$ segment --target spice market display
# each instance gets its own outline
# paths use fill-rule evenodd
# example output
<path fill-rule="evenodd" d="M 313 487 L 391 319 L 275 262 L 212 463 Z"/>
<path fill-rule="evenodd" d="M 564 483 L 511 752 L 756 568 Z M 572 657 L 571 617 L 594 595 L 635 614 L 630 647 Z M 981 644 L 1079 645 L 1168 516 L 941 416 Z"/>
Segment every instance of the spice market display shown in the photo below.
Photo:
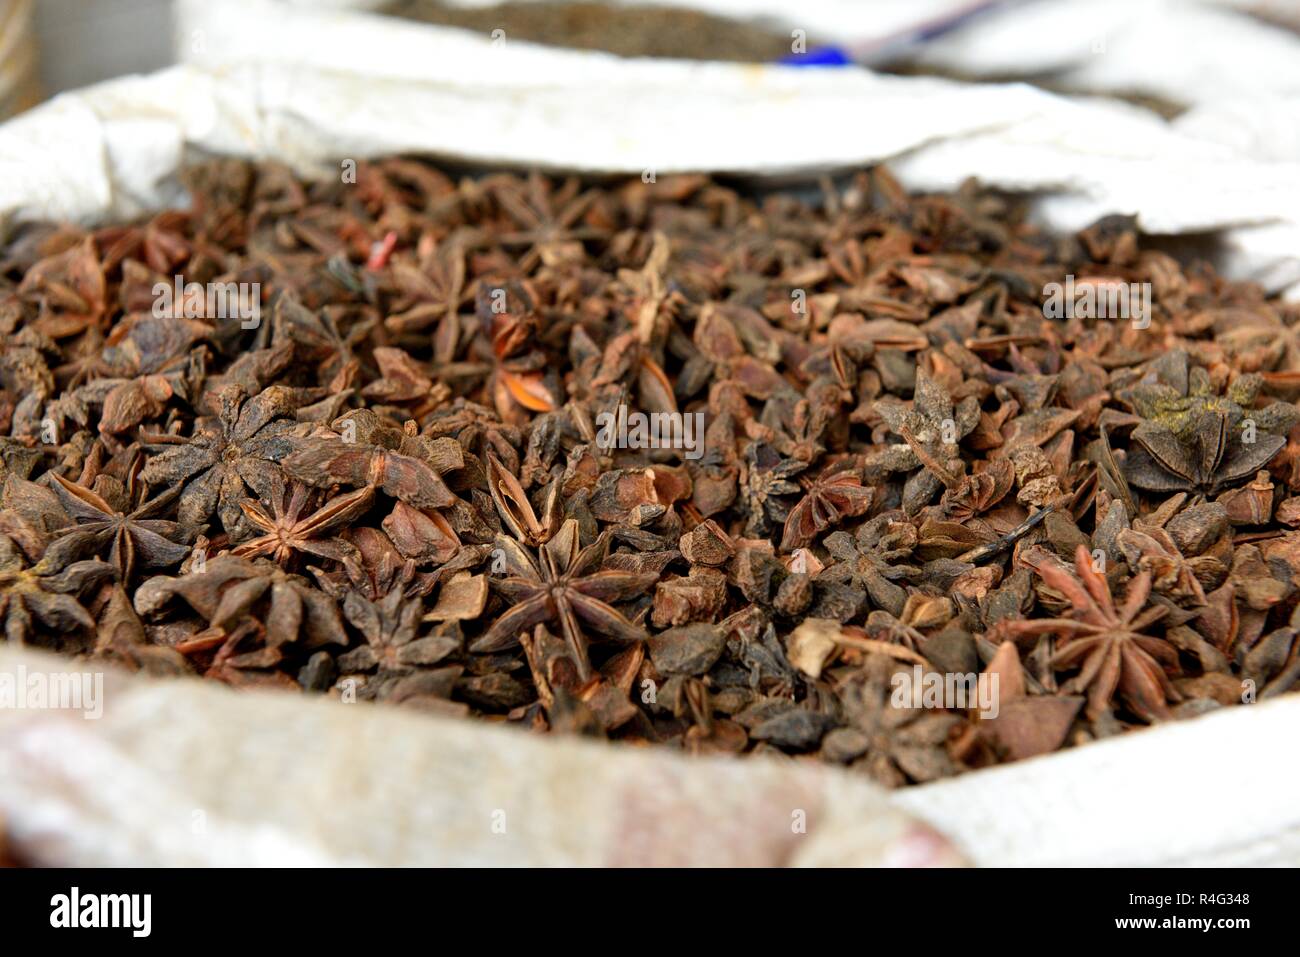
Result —
<path fill-rule="evenodd" d="M 786 754 L 843 765 L 890 787 L 931 781 L 1284 694 L 1300 681 L 1300 432 L 1300 309 L 1146 244 L 1129 218 L 1111 216 L 1074 235 L 1052 235 L 1027 222 L 1022 201 L 969 184 L 953 195 L 907 195 L 883 167 L 823 182 L 817 194 L 751 193 L 700 175 L 592 182 L 530 174 L 452 175 L 425 161 L 395 158 L 358 165 L 355 181 L 302 179 L 278 164 L 220 160 L 187 171 L 193 207 L 99 229 L 47 223 L 10 226 L 0 250 L 0 613 L 6 639 L 156 674 L 323 695 L 700 753 Z M 995 706 L 896 708 L 900 686 L 917 695 L 946 674 L 998 689 Z M 1139 286 L 1150 299 L 1116 317 L 1117 291 Z"/>

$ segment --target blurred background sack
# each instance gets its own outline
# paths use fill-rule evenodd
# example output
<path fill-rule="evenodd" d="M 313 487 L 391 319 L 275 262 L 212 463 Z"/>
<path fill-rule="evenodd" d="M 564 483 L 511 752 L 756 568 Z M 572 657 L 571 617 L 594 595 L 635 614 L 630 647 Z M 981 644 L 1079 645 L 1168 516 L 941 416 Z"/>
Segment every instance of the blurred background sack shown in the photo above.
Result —
<path fill-rule="evenodd" d="M 7 118 L 36 104 L 42 97 L 37 78 L 37 52 L 33 16 L 34 0 L 0 0 L 0 119 Z"/>

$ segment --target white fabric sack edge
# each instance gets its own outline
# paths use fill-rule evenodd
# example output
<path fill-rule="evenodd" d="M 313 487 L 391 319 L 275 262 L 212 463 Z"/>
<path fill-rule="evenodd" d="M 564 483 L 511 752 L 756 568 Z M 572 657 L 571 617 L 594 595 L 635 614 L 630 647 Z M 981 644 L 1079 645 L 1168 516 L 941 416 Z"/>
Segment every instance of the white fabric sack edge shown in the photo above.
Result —
<path fill-rule="evenodd" d="M 1300 36 L 1247 14 L 1265 5 L 1255 0 L 1029 0 L 989 11 L 918 47 L 912 57 L 920 64 L 972 78 L 1047 75 L 1070 89 L 1149 94 L 1192 105 L 1225 99 L 1300 92 Z M 970 6 L 965 0 L 610 0 L 624 7 L 678 6 L 761 25 L 776 32 L 803 31 L 810 45 L 825 43 L 848 44 L 896 34 Z M 385 0 L 235 0 L 260 15 L 267 5 L 303 15 L 345 17 L 335 22 L 355 30 L 359 23 L 348 14 L 367 14 Z M 191 43 L 194 29 L 203 30 L 213 19 L 213 5 L 205 0 L 180 0 L 178 6 L 182 43 Z M 260 60 L 291 62 L 301 54 L 292 47 L 267 45 L 261 37 L 247 35 L 242 49 L 258 48 Z M 502 0 L 443 0 L 451 6 L 484 8 L 497 5 Z M 228 22 L 238 15 L 227 1 L 218 16 Z M 410 68 L 410 64 L 381 66 L 381 70 Z M 179 48 L 182 56 L 195 58 L 193 49 Z"/>
<path fill-rule="evenodd" d="M 1218 264 L 1227 274 L 1300 299 L 1300 151 L 1290 151 L 1291 129 L 1300 129 L 1300 56 L 1300 39 L 1236 12 L 1178 0 L 1062 0 L 1032 3 L 988 16 L 939 42 L 930 57 L 945 66 L 972 70 L 991 52 L 986 68 L 1007 71 L 1006 57 L 1039 56 L 1035 69 L 1063 71 L 1082 87 L 1159 93 L 1212 104 L 1183 127 L 1121 104 L 1073 101 L 1014 85 L 956 85 L 918 78 L 881 78 L 863 71 L 625 59 L 594 52 L 558 50 L 506 39 L 502 45 L 468 31 L 414 24 L 365 12 L 372 0 L 336 0 L 333 10 L 277 0 L 234 0 L 217 8 L 201 0 L 179 0 L 178 54 L 200 68 L 246 61 L 348 73 L 398 84 L 382 87 L 388 119 L 377 123 L 385 132 L 402 129 L 411 147 L 481 162 L 521 162 L 557 168 L 631 173 L 691 170 L 766 173 L 819 170 L 887 160 L 911 189 L 950 189 L 971 174 L 1004 189 L 1068 193 L 1068 202 L 1045 203 L 1040 214 L 1056 228 L 1077 229 L 1109 212 L 1134 213 L 1152 234 L 1226 230 Z M 841 36 L 885 33 L 952 6 L 935 0 L 922 3 L 766 0 L 747 10 L 736 0 L 684 0 L 688 6 Z M 316 111 L 295 95 L 292 109 L 344 142 L 358 121 L 329 107 L 374 110 L 376 105 L 325 99 Z M 1172 62 L 1181 70 L 1174 90 L 1151 81 Z M 446 134 L 410 126 L 444 123 Z"/>
<path fill-rule="evenodd" d="M 928 821 L 950 837 L 976 864 L 1000 866 L 1300 866 L 1300 775 L 1293 758 L 1300 729 L 1300 699 L 1290 696 L 1267 702 L 1239 706 L 1037 758 L 894 793 L 895 803 Z"/>
<path fill-rule="evenodd" d="M 1111 103 L 1069 101 L 1022 85 L 970 86 L 931 80 L 880 77 L 861 71 L 824 71 L 636 61 L 515 46 L 496 52 L 451 30 L 440 81 L 379 79 L 297 65 L 247 63 L 209 71 L 185 64 L 149 76 L 120 79 L 62 96 L 0 127 L 0 214 L 91 220 L 122 217 L 183 200 L 173 174 L 197 149 L 284 161 L 300 169 L 393 152 L 422 152 L 458 160 L 616 173 L 724 171 L 761 175 L 843 168 L 887 160 L 910 188 L 948 189 L 974 173 L 995 187 L 1053 194 L 1040 211 L 1057 228 L 1078 228 L 1108 212 L 1134 213 L 1151 233 L 1221 232 L 1229 274 L 1300 294 L 1300 163 L 1250 160 L 1227 146 L 1183 136 L 1149 115 Z M 814 138 L 804 130 L 834 129 L 835 133 Z M 586 76 L 587 67 L 603 69 L 603 77 Z"/>

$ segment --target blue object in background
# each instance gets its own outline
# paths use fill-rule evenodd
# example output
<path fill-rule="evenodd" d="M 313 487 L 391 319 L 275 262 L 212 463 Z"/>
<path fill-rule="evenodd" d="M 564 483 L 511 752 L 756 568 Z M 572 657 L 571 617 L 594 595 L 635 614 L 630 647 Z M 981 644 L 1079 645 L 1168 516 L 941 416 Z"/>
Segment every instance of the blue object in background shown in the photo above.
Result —
<path fill-rule="evenodd" d="M 977 18 L 998 10 L 1006 10 L 1030 0 L 971 0 L 934 17 L 887 35 L 846 42 L 836 46 L 819 47 L 801 54 L 787 55 L 777 62 L 785 65 L 804 66 L 837 66 L 860 65 L 871 67 L 886 65 L 895 60 L 909 55 L 931 41 L 959 29 Z"/>
<path fill-rule="evenodd" d="M 842 48 L 831 46 L 818 48 L 802 53 L 785 56 L 779 62 L 784 65 L 805 66 L 850 66 L 854 62 Z"/>

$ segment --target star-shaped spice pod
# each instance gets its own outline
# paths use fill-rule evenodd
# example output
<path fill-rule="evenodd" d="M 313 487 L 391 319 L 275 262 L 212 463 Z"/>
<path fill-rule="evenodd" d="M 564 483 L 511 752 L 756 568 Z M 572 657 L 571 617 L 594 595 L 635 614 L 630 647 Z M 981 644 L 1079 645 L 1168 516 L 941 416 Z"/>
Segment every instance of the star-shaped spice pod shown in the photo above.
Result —
<path fill-rule="evenodd" d="M 539 548 L 536 562 L 516 540 L 498 535 L 495 545 L 505 562 L 507 577 L 494 582 L 495 587 L 512 605 L 487 631 L 469 646 L 473 653 L 496 652 L 513 645 L 537 624 L 556 621 L 583 680 L 587 680 L 592 670 L 585 638 L 578 621 L 603 634 L 629 643 L 646 639 L 646 631 L 630 622 L 609 604 L 642 594 L 660 579 L 658 574 L 609 569 L 597 570 L 607 555 L 609 539 L 606 535 L 580 551 L 578 521 L 569 518 L 552 539 Z"/>
<path fill-rule="evenodd" d="M 318 371 L 318 381 L 325 383 L 331 392 L 339 392 L 346 388 L 359 363 L 353 351 L 371 332 L 377 320 L 373 318 L 357 320 L 350 323 L 341 322 L 338 309 L 311 310 L 304 307 L 293 293 L 278 297 L 272 319 L 272 344 L 288 341 L 293 342 L 296 359 L 311 363 Z"/>
<path fill-rule="evenodd" d="M 571 177 L 557 188 L 535 173 L 524 183 L 502 181 L 494 191 L 495 199 L 520 228 L 500 236 L 500 242 L 507 247 L 529 247 L 520 260 L 520 268 L 529 270 L 553 257 L 563 256 L 567 249 L 576 255 L 581 253 L 581 241 L 600 238 L 607 234 L 603 230 L 580 224 L 597 196 L 592 190 L 583 191 L 581 182 Z"/>
<path fill-rule="evenodd" d="M 380 679 L 404 676 L 420 668 L 425 668 L 439 663 L 457 648 L 458 642 L 445 635 L 431 634 L 421 638 L 420 632 L 424 607 L 420 596 L 408 597 L 404 588 L 398 587 L 374 602 L 355 592 L 350 592 L 344 597 L 343 611 L 348 620 L 363 636 L 365 643 L 342 656 L 338 663 L 344 675 L 376 670 Z"/>
<path fill-rule="evenodd" d="M 68 481 L 56 473 L 51 472 L 52 487 L 75 524 L 58 532 L 45 557 L 57 568 L 75 559 L 81 559 L 107 548 L 109 562 L 116 568 L 120 582 L 129 582 L 137 562 L 148 569 L 177 564 L 189 554 L 194 529 L 179 523 L 154 517 L 165 512 L 180 492 L 180 488 L 173 488 L 130 510 L 108 501 L 92 490 Z"/>
<path fill-rule="evenodd" d="M 872 459 L 875 464 L 891 472 L 909 472 L 922 469 L 906 483 L 903 499 L 904 509 L 911 513 L 932 499 L 941 487 L 955 487 L 966 469 L 957 444 L 978 425 L 980 410 L 978 400 L 969 395 L 955 405 L 946 388 L 922 369 L 918 369 L 913 400 L 909 405 L 891 397 L 876 402 L 873 409 L 890 432 L 904 439 L 906 445 L 889 445 L 878 448 Z"/>
<path fill-rule="evenodd" d="M 1294 384 L 1300 371 L 1300 326 L 1295 323 L 1294 307 L 1279 307 L 1276 303 L 1260 301 L 1213 309 L 1215 340 L 1232 357 L 1238 360 L 1244 368 L 1260 371 L 1264 378 L 1274 384 Z"/>
<path fill-rule="evenodd" d="M 152 486 L 172 485 L 182 487 L 177 513 L 182 524 L 195 525 L 204 523 L 216 512 L 225 530 L 234 536 L 246 533 L 249 527 L 241 509 L 246 483 L 262 492 L 268 461 L 277 461 L 291 450 L 285 434 L 297 424 L 292 417 L 304 397 L 300 390 L 273 385 L 250 399 L 238 386 L 228 386 L 220 393 L 221 408 L 219 418 L 200 420 L 191 438 L 176 446 L 174 436 L 157 436 L 157 443 L 170 445 L 149 460 L 140 477 Z"/>
<path fill-rule="evenodd" d="M 863 486 L 859 470 L 852 468 L 833 468 L 814 479 L 801 479 L 800 483 L 805 490 L 805 496 L 791 509 L 784 526 L 781 545 L 783 552 L 809 545 L 822 531 L 846 518 L 859 516 L 869 509 L 874 497 L 874 488 Z"/>
<path fill-rule="evenodd" d="M 355 556 L 355 549 L 337 535 L 339 527 L 345 526 L 368 510 L 374 499 L 373 488 L 367 487 L 331 497 L 306 515 L 313 492 L 306 486 L 295 481 L 288 490 L 279 482 L 273 482 L 270 510 L 259 501 L 244 500 L 240 505 L 259 534 L 231 549 L 234 556 L 250 558 L 266 556 L 282 566 L 286 566 L 297 552 L 345 562 Z"/>
<path fill-rule="evenodd" d="M 865 591 L 875 605 L 896 616 L 902 615 L 908 592 L 895 582 L 919 576 L 920 570 L 907 563 L 917 542 L 914 529 L 901 521 L 891 524 L 891 518 L 900 517 L 895 513 L 876 517 L 859 528 L 855 534 L 841 531 L 828 535 L 822 544 L 834 560 L 817 576 L 818 580 L 850 583 L 853 587 Z"/>
<path fill-rule="evenodd" d="M 1079 670 L 1061 689 L 1067 693 L 1087 691 L 1086 715 L 1094 721 L 1105 712 L 1116 692 L 1133 713 L 1147 722 L 1169 717 L 1167 702 L 1180 700 L 1166 672 L 1178 669 L 1178 656 L 1174 646 L 1165 640 L 1143 633 L 1168 613 L 1167 606 L 1148 606 L 1153 576 L 1145 570 L 1130 581 L 1123 603 L 1117 606 L 1106 578 L 1094 569 L 1092 557 L 1084 545 L 1078 545 L 1073 574 L 1059 559 L 1038 545 L 1026 551 L 1024 558 L 1048 587 L 1063 595 L 1071 604 L 1070 618 L 1005 621 L 1000 625 L 1010 637 L 1055 634 L 1060 642 L 1051 664 L 1059 670 Z"/>
<path fill-rule="evenodd" d="M 60 569 L 46 559 L 28 567 L 19 549 L 5 536 L 0 536 L 0 616 L 6 640 L 16 644 L 28 640 L 34 632 L 34 623 L 39 622 L 44 629 L 58 633 L 74 632 L 78 629 L 94 630 L 95 620 L 77 598 L 78 594 L 91 586 L 113 578 L 113 568 L 105 562 L 94 559 L 72 563 Z"/>
<path fill-rule="evenodd" d="M 906 666 L 887 655 L 870 654 L 860 669 L 842 679 L 840 689 L 847 726 L 833 730 L 823 738 L 821 755 L 828 760 L 852 764 L 886 787 L 898 787 L 911 781 L 920 783 L 952 775 L 957 769 L 947 747 L 948 740 L 962 721 L 961 717 L 950 712 L 895 705 L 895 674 Z"/>
<path fill-rule="evenodd" d="M 202 568 L 177 577 L 157 576 L 142 583 L 135 593 L 134 604 L 136 613 L 148 617 L 157 616 L 173 597 L 179 597 L 203 618 L 209 627 L 232 631 L 248 617 L 264 622 L 270 641 L 275 644 L 294 642 L 301 638 L 306 647 L 313 648 L 329 644 L 346 645 L 347 641 L 337 605 L 331 596 L 310 586 L 308 581 L 268 561 L 250 561 L 234 555 L 223 554 L 208 560 Z"/>
<path fill-rule="evenodd" d="M 791 479 L 807 468 L 807 463 L 796 459 L 784 459 L 772 446 L 765 443 L 753 442 L 747 446 L 745 454 L 746 467 L 738 490 L 743 510 L 748 516 L 745 532 L 748 537 L 766 537 L 774 521 L 785 523 L 789 517 L 790 505 L 786 498 L 798 494 L 803 488 Z"/>
<path fill-rule="evenodd" d="M 1133 486 L 1155 492 L 1196 491 L 1212 494 L 1254 475 L 1285 447 L 1287 433 L 1300 419 L 1300 412 L 1292 403 L 1276 402 L 1259 409 L 1252 408 L 1264 380 L 1253 374 L 1239 375 L 1221 395 L 1216 394 L 1208 371 L 1198 366 L 1189 366 L 1187 354 L 1177 350 L 1151 364 L 1154 381 L 1144 382 L 1121 394 L 1143 419 L 1131 433 L 1134 443 L 1125 465 L 1125 475 Z"/>

